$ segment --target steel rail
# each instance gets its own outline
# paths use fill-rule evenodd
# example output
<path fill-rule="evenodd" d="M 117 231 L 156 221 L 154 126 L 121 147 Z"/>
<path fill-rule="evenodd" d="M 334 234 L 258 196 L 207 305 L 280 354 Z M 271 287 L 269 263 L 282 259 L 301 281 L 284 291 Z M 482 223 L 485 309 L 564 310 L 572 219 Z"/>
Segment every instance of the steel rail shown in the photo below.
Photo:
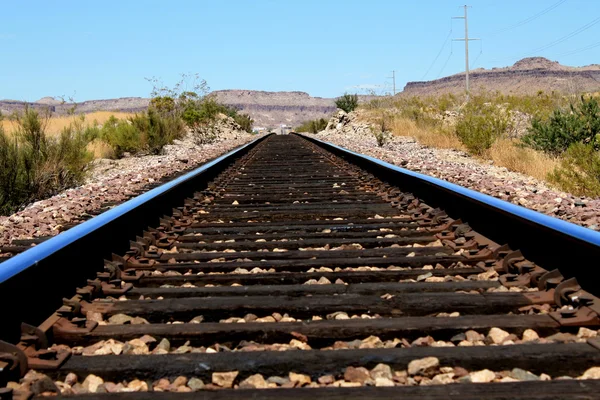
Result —
<path fill-rule="evenodd" d="M 409 170 L 307 135 L 298 134 L 302 137 L 363 168 L 379 178 L 412 193 L 434 207 L 442 207 L 451 217 L 460 218 L 487 237 L 501 244 L 507 243 L 513 248 L 521 248 L 525 257 L 539 264 L 559 269 L 564 277 L 577 277 L 581 287 L 591 293 L 600 294 L 600 289 L 597 284 L 599 270 L 596 263 L 600 258 L 600 233 L 566 221 L 543 214 L 464 187 L 447 181 Z"/>
<path fill-rule="evenodd" d="M 102 259 L 110 257 L 111 253 L 126 250 L 128 242 L 140 234 L 150 223 L 157 222 L 164 214 L 169 214 L 174 204 L 201 189 L 198 184 L 208 182 L 240 156 L 268 136 L 263 136 L 237 148 L 175 179 L 123 203 L 32 248 L 11 258 L 0 264 L 0 303 L 3 309 L 2 326 L 19 326 L 19 322 L 38 323 L 60 305 L 60 296 L 57 302 L 44 300 L 46 295 L 52 293 L 51 299 L 56 299 L 57 292 L 70 297 L 72 288 L 82 284 L 93 270 L 102 271 Z M 88 259 L 96 259 L 99 264 L 89 267 Z M 5 339 L 7 332 L 3 329 L 0 333 L 0 338 Z M 24 316 L 31 318 L 26 321 L 17 321 Z M 20 332 L 11 332 L 17 336 Z M 60 280 L 56 279 L 57 275 L 61 276 Z"/>
<path fill-rule="evenodd" d="M 599 246 L 526 218 L 492 199 L 442 181 L 398 169 L 356 153 L 293 135 L 277 136 L 241 148 L 230 157 L 217 160 L 193 178 L 162 187 L 164 193 L 142 203 L 44 258 L 42 267 L 34 264 L 0 284 L 0 298 L 5 306 L 0 331 L 15 331 L 22 319 L 32 324 L 43 311 L 48 318 L 37 326 L 22 325 L 20 338 L 0 345 L 0 396 L 17 400 L 52 393 L 76 395 L 105 390 L 119 397 L 137 396 L 121 393 L 132 389 L 176 391 L 146 394 L 174 398 L 182 390 L 201 390 L 194 395 L 265 397 L 265 392 L 237 391 L 246 387 L 285 389 L 277 397 L 314 398 L 313 390 L 300 387 L 308 384 L 319 397 L 365 396 L 383 398 L 413 394 L 426 397 L 503 398 L 534 392 L 541 398 L 556 398 L 555 392 L 581 397 L 591 393 L 587 381 L 562 387 L 564 381 L 507 383 L 503 378 L 524 379 L 518 371 L 555 377 L 588 377 L 590 369 L 600 364 L 600 339 L 592 337 L 600 323 L 600 299 L 581 289 L 577 282 L 522 257 L 521 250 L 536 249 L 536 239 L 554 240 L 581 253 Z M 438 368 L 412 374 L 410 364 L 425 357 L 437 358 L 440 372 L 455 371 L 443 379 L 445 383 L 463 382 L 462 375 L 487 368 L 500 383 L 448 385 L 439 390 L 426 385 Z M 86 385 L 91 373 L 104 381 L 103 389 Z M 345 385 L 362 386 L 347 393 L 327 386 Z M 221 370 L 236 374 L 227 383 L 218 377 Z M 95 274 L 104 257 L 113 252 L 102 273 Z M 62 382 L 70 373 L 75 375 L 79 384 Z M 516 241 L 520 247 L 500 246 L 507 239 Z M 57 310 L 54 303 L 77 293 Z M 552 255 L 571 256 L 558 246 Z M 45 375 L 25 377 L 31 368 Z M 256 384 L 257 373 L 265 380 L 269 384 Z M 462 221 L 481 228 L 476 232 Z M 305 375 L 300 382 L 291 373 Z"/>

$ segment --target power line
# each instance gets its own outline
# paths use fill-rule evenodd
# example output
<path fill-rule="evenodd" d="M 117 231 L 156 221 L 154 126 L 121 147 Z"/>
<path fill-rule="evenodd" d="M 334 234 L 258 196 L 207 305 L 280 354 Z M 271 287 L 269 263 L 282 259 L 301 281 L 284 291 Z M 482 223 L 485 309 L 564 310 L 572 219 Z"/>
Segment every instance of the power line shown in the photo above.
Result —
<path fill-rule="evenodd" d="M 600 16 L 598 18 L 572 32 L 554 41 L 549 44 L 533 50 L 530 53 L 542 51 L 554 46 L 567 40 L 592 27 L 600 22 Z"/>
<path fill-rule="evenodd" d="M 452 26 L 443 44 L 435 58 L 421 79 L 422 80 L 427 76 L 443 51 L 447 44 L 452 34 Z"/>
<path fill-rule="evenodd" d="M 483 40 L 483 39 L 479 41 L 480 45 L 480 51 L 476 58 L 473 62 L 473 64 L 472 68 L 474 69 L 476 68 L 478 64 L 477 63 L 481 56 L 482 56 L 483 52 L 482 46 Z"/>
<path fill-rule="evenodd" d="M 563 53 L 556 56 L 554 57 L 560 57 L 575 54 L 588 50 L 598 47 L 600 47 L 600 42 L 595 42 L 597 43 L 593 43 L 587 46 Z"/>
<path fill-rule="evenodd" d="M 581 33 L 594 26 L 600 22 L 600 17 L 597 18 L 582 26 L 566 35 L 559 38 L 545 45 L 531 50 L 518 56 L 504 57 L 499 58 L 491 60 L 492 62 L 497 61 L 501 61 L 510 59 L 521 58 L 532 54 L 537 53 L 552 47 L 565 41 Z"/>
<path fill-rule="evenodd" d="M 568 0 L 560 0 L 540 12 L 510 26 L 492 32 L 483 36 L 492 36 L 508 31 L 526 24 L 542 16 L 556 8 L 566 2 Z"/>
<path fill-rule="evenodd" d="M 438 74 L 436 78 L 437 79 L 441 76 L 448 63 L 450 59 L 453 54 L 453 46 L 451 46 L 451 51 L 448 56 Z"/>

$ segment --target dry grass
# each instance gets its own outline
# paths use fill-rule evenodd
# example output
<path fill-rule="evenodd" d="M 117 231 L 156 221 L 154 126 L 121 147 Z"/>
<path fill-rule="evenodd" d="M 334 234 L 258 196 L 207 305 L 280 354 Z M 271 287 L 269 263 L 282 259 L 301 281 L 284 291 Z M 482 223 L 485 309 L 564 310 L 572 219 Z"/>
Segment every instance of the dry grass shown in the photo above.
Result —
<path fill-rule="evenodd" d="M 93 159 L 108 158 L 114 158 L 115 152 L 113 148 L 107 143 L 99 139 L 95 139 L 88 144 L 86 148 L 93 156 Z"/>
<path fill-rule="evenodd" d="M 495 141 L 491 148 L 485 152 L 482 158 L 488 160 L 492 160 L 496 166 L 504 167 L 511 171 L 518 172 L 548 182 L 548 176 L 559 164 L 558 160 L 534 149 L 519 146 L 519 140 L 502 138 Z M 387 127 L 395 135 L 413 137 L 423 145 L 435 148 L 467 151 L 464 146 L 453 132 L 439 127 L 421 127 L 414 120 L 395 114 L 388 114 Z M 381 113 L 370 112 L 360 116 L 366 121 L 377 124 L 381 119 Z"/>
<path fill-rule="evenodd" d="M 399 116 L 394 116 L 390 123 L 390 129 L 393 134 L 399 136 L 406 136 L 413 137 L 418 140 L 421 144 L 431 147 L 438 148 L 447 149 L 466 150 L 462 144 L 454 134 L 445 130 L 438 130 L 423 128 L 417 125 L 417 123 L 411 119 Z"/>
<path fill-rule="evenodd" d="M 65 128 L 79 119 L 83 115 L 85 119 L 84 121 L 85 125 L 91 125 L 95 123 L 103 124 L 112 116 L 118 119 L 124 119 L 135 114 L 129 113 L 105 111 L 100 111 L 87 114 L 79 114 L 72 116 L 58 116 L 49 118 L 46 130 L 46 133 L 50 136 L 58 135 Z M 6 132 L 11 133 L 16 129 L 16 123 L 8 119 L 1 120 L 0 122 Z"/>
<path fill-rule="evenodd" d="M 549 173 L 553 171 L 559 164 L 558 160 L 549 156 L 544 153 L 525 147 L 519 146 L 519 141 L 514 139 L 497 139 L 487 153 L 485 159 L 491 159 L 495 165 L 505 167 L 512 171 L 519 172 L 538 179 L 547 181 Z"/>

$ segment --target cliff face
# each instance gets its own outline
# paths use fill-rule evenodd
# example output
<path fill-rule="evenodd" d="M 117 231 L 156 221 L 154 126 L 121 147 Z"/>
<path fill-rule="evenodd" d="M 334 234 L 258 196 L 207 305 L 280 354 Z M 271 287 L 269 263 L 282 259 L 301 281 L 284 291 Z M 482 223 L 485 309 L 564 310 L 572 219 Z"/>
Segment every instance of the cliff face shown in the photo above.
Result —
<path fill-rule="evenodd" d="M 274 127 L 284 124 L 292 126 L 296 126 L 309 119 L 324 118 L 329 118 L 336 109 L 333 99 L 313 97 L 304 92 L 273 92 L 242 90 L 224 90 L 212 92 L 212 96 L 216 97 L 218 101 L 234 107 L 251 116 L 255 120 L 254 126 Z M 110 111 L 139 112 L 145 110 L 149 103 L 149 99 L 136 97 L 85 101 L 76 104 L 76 112 L 81 113 L 87 113 L 97 111 Z M 6 115 L 23 109 L 26 105 L 36 109 L 47 109 L 51 112 L 61 115 L 66 114 L 73 104 L 63 104 L 51 98 L 44 98 L 32 103 L 10 100 L 0 100 L 0 111 Z"/>
<path fill-rule="evenodd" d="M 565 66 L 541 57 L 534 57 L 520 60 L 512 66 L 503 68 L 479 69 L 471 71 L 470 76 L 471 90 L 475 92 L 479 90 L 496 91 L 506 94 L 535 94 L 539 91 L 567 93 L 594 92 L 600 90 L 600 65 L 592 65 L 581 67 L 573 67 Z M 432 81 L 418 82 L 408 82 L 401 95 L 432 96 L 448 93 L 459 94 L 464 92 L 464 83 L 465 77 L 464 72 Z"/>
<path fill-rule="evenodd" d="M 94 100 L 76 103 L 76 112 L 81 113 L 87 113 L 97 111 L 111 111 L 138 112 L 146 109 L 149 103 L 149 99 L 137 97 L 122 98 L 103 100 Z M 10 114 L 14 112 L 22 110 L 26 106 L 39 110 L 48 110 L 52 113 L 62 115 L 67 113 L 67 111 L 73 107 L 73 103 L 67 103 L 63 104 L 58 101 L 49 99 L 47 97 L 35 102 L 26 102 L 11 100 L 0 100 L 0 111 L 4 114 Z"/>
<path fill-rule="evenodd" d="M 282 124 L 296 126 L 308 119 L 329 118 L 336 109 L 333 99 L 311 97 L 308 93 L 295 91 L 291 92 L 274 92 L 239 90 L 224 90 L 211 93 L 221 102 L 237 108 L 243 112 L 249 114 L 255 121 L 254 126 L 272 127 Z"/>

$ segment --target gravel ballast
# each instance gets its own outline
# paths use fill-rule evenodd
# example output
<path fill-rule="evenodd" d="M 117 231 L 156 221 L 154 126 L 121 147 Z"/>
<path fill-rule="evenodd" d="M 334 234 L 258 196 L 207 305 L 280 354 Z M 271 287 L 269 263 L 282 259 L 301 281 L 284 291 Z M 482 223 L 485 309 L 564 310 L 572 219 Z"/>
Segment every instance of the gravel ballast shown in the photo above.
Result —
<path fill-rule="evenodd" d="M 598 231 L 600 227 L 600 199 L 579 197 L 554 189 L 547 184 L 534 178 L 483 162 L 462 151 L 430 148 L 423 145 L 411 137 L 395 136 L 387 143 L 380 148 L 368 124 L 358 121 L 354 113 L 347 114 L 341 111 L 328 124 L 327 129 L 317 134 L 317 138 L 407 169 L 445 180 L 476 191 L 555 217 Z"/>
<path fill-rule="evenodd" d="M 24 209 L 10 216 L 0 216 L 0 246 L 10 245 L 13 240 L 53 236 L 64 230 L 66 225 L 70 225 L 79 221 L 89 213 L 100 208 L 105 203 L 120 203 L 132 197 L 132 192 L 140 190 L 160 179 L 176 172 L 196 167 L 258 137 L 236 129 L 232 124 L 223 124 L 217 140 L 211 144 L 197 145 L 191 136 L 164 147 L 164 155 L 153 155 L 137 157 L 129 157 L 118 160 L 99 159 L 93 162 L 86 182 L 82 185 L 65 191 L 50 198 L 30 204 Z"/>

